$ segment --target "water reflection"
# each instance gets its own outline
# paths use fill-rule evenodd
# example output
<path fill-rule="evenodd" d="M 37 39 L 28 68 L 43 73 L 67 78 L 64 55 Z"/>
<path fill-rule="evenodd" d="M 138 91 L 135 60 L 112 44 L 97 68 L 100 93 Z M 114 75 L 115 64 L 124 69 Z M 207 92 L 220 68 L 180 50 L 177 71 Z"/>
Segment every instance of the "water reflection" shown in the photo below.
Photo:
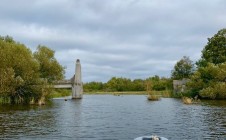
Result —
<path fill-rule="evenodd" d="M 52 113 L 52 107 L 50 103 L 49 106 L 34 106 L 14 105 L 15 106 L 9 105 L 1 105 L 0 108 L 0 129 L 1 137 L 4 138 L 20 138 L 21 136 L 26 137 L 34 137 L 38 135 L 45 135 L 53 132 L 52 130 L 48 129 L 49 127 L 54 128 L 55 121 L 54 117 Z"/>
<path fill-rule="evenodd" d="M 131 95 L 123 96 L 101 95 L 87 95 L 81 100 L 74 100 L 54 99 L 51 104 L 43 106 L 12 106 L 0 105 L 0 139 L 6 138 L 19 139 L 68 139 L 85 140 L 90 139 L 94 140 L 111 139 L 119 140 L 117 139 L 129 140 L 142 135 L 150 135 L 154 134 L 166 137 L 170 139 L 224 139 L 226 136 L 226 101 L 215 102 L 211 101 L 204 101 L 200 104 L 194 105 L 184 105 L 179 99 L 162 99 L 161 101 L 153 102 L 147 101 L 146 96 Z"/>

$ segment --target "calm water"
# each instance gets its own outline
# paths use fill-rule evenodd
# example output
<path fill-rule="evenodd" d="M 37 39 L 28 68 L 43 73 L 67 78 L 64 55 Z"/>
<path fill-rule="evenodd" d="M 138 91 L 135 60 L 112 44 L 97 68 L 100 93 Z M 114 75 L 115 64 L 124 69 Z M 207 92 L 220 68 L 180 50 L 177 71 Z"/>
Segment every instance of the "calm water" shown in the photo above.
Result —
<path fill-rule="evenodd" d="M 0 106 L 0 139 L 62 139 L 85 140 L 132 140 L 138 136 L 147 135 L 153 135 L 153 134 L 166 137 L 171 140 L 190 139 L 194 140 L 201 139 L 226 139 L 226 101 L 218 101 L 218 103 L 211 101 L 207 101 L 197 105 L 183 105 L 180 100 L 176 99 L 164 98 L 160 101 L 150 102 L 152 101 L 147 101 L 146 96 L 139 95 L 112 96 L 114 95 L 85 95 L 82 100 L 71 100 L 65 101 L 62 99 L 53 99 L 51 105 L 41 106 L 32 106 L 28 107 L 24 106 Z"/>

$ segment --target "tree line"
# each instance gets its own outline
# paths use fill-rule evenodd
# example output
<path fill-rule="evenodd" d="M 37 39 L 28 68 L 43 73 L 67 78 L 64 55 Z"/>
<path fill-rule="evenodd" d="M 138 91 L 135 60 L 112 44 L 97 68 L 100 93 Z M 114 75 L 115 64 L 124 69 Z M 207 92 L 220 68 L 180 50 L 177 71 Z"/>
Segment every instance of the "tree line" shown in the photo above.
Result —
<path fill-rule="evenodd" d="M 132 80 L 128 78 L 118 77 L 112 77 L 109 81 L 105 83 L 101 82 L 89 82 L 84 84 L 84 91 L 87 92 L 100 91 L 111 92 L 130 91 L 141 91 L 154 90 L 158 91 L 167 90 L 172 90 L 172 80 L 169 78 L 160 77 L 156 75 L 152 77 L 150 77 L 144 80 L 142 79 L 136 79 Z"/>
<path fill-rule="evenodd" d="M 47 47 L 39 45 L 34 53 L 27 47 L 25 45 L 18 42 L 14 41 L 12 37 L 8 36 L 4 37 L 0 36 L 0 59 L 1 57 L 0 66 L 0 103 L 26 103 L 24 104 L 32 103 L 44 103 L 45 99 L 47 98 L 49 94 L 51 89 L 50 85 L 56 80 L 60 80 L 64 78 L 64 68 L 57 61 L 54 56 L 54 51 Z"/>

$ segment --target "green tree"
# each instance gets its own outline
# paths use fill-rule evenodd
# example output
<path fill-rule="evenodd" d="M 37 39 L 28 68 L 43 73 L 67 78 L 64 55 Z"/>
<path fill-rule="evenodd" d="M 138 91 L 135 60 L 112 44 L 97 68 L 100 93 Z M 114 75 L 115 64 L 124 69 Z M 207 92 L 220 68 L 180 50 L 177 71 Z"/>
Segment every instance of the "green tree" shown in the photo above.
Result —
<path fill-rule="evenodd" d="M 176 63 L 174 67 L 174 71 L 173 69 L 171 75 L 172 79 L 178 79 L 189 78 L 192 74 L 194 71 L 194 65 L 192 61 L 191 61 L 189 57 L 185 56 L 183 56 L 183 58 Z"/>
<path fill-rule="evenodd" d="M 99 91 L 103 91 L 104 85 L 102 82 L 87 82 L 89 83 L 85 83 L 83 86 L 85 92 Z"/>
<path fill-rule="evenodd" d="M 22 44 L 18 43 L 16 43 L 11 37 L 7 36 L 5 37 L 1 37 L 0 42 L 0 59 L 1 57 L 0 66 L 0 84 L 1 82 L 0 90 L 0 94 L 1 98 L 4 98 L 9 99 L 9 102 L 14 103 L 28 103 L 30 99 L 34 99 L 34 98 L 38 100 L 42 95 L 41 89 L 39 86 L 41 82 L 39 78 L 39 74 L 38 72 L 39 66 L 37 62 L 33 57 L 32 52 Z M 36 87 L 33 85 L 37 85 Z M 41 90 L 36 90 L 39 89 Z"/>
<path fill-rule="evenodd" d="M 205 67 L 201 67 L 191 76 L 191 80 L 188 84 L 188 88 L 189 86 L 193 95 L 198 95 L 198 94 L 202 97 L 213 99 L 225 99 L 226 97 L 226 70 L 226 62 L 224 63 L 223 63 L 216 65 L 212 63 L 207 63 L 207 66 Z"/>
<path fill-rule="evenodd" d="M 134 91 L 145 91 L 145 85 L 144 80 L 140 79 L 134 79 L 132 82 L 131 89 L 129 90 Z"/>
<path fill-rule="evenodd" d="M 107 91 L 131 91 L 132 83 L 133 82 L 129 79 L 125 78 L 120 77 L 122 78 L 112 77 L 106 84 Z"/>
<path fill-rule="evenodd" d="M 217 64 L 226 62 L 226 29 L 220 29 L 217 34 L 215 34 L 212 38 L 208 38 L 208 42 L 207 44 L 202 51 L 202 56 L 200 60 L 196 63 L 199 67 L 208 65 L 206 64 L 208 63 L 212 63 Z"/>
<path fill-rule="evenodd" d="M 194 74 L 191 78 L 191 80 L 188 84 L 191 90 L 190 90 L 192 94 L 198 94 L 203 97 L 214 99 L 225 99 L 226 97 L 226 83 L 225 85 L 226 79 L 226 29 L 221 29 L 212 38 L 208 38 L 208 42 L 206 46 L 204 48 L 202 52 L 202 56 L 200 60 L 196 63 L 198 67 L 197 71 Z"/>
<path fill-rule="evenodd" d="M 155 91 L 161 91 L 169 89 L 172 89 L 172 81 L 170 79 L 162 77 L 161 79 L 158 75 L 155 75 L 155 76 L 147 78 L 146 81 L 147 84 L 149 80 L 149 83 L 151 83 L 151 89 Z"/>
<path fill-rule="evenodd" d="M 5 37 L 0 37 L 0 59 L 1 57 L 0 66 L 0 103 L 27 103 L 43 103 L 48 95 L 51 88 L 47 82 L 47 79 L 50 83 L 53 80 L 61 79 L 63 77 L 62 74 L 63 69 L 58 63 L 54 57 L 54 53 L 46 47 L 37 47 L 40 49 L 35 54 L 35 58 L 30 49 L 24 45 L 18 42 L 14 41 L 12 37 L 7 36 Z M 48 73 L 45 73 L 45 69 Z M 53 74 L 57 74 L 54 77 Z M 53 69 L 53 71 L 50 70 Z M 45 67 L 40 67 L 43 66 Z"/>
<path fill-rule="evenodd" d="M 54 56 L 55 52 L 49 48 L 48 47 L 39 45 L 34 53 L 34 57 L 38 62 L 40 65 L 39 69 L 41 78 L 47 79 L 49 83 L 50 82 L 51 83 L 57 80 L 62 80 L 64 77 L 64 67 L 61 66 L 58 62 Z"/>

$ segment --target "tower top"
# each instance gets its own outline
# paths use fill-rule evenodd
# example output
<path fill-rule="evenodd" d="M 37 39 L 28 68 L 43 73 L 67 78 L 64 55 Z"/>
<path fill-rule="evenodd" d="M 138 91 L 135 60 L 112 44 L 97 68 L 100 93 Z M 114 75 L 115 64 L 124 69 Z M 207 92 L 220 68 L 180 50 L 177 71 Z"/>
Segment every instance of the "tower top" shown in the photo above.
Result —
<path fill-rule="evenodd" d="M 77 58 L 76 63 L 80 63 L 80 60 L 78 59 Z"/>

